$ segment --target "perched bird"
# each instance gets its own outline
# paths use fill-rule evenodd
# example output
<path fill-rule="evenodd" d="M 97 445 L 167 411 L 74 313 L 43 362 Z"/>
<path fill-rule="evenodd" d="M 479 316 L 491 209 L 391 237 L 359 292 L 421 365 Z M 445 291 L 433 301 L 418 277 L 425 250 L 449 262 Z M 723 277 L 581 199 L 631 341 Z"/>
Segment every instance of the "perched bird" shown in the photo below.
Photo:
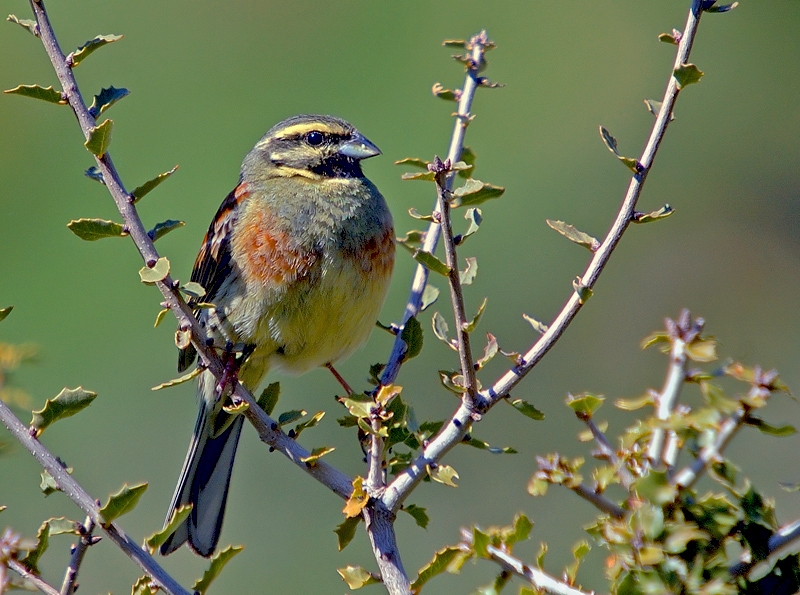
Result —
<path fill-rule="evenodd" d="M 392 218 L 382 194 L 362 173 L 361 160 L 381 154 L 379 149 L 345 121 L 331 116 L 301 115 L 284 120 L 268 131 L 243 160 L 239 184 L 224 200 L 210 226 L 190 276 L 207 291 L 201 300 L 215 305 L 195 311 L 213 344 L 229 356 L 232 350 L 246 354 L 237 379 L 253 391 L 267 372 L 274 369 L 297 374 L 342 360 L 366 341 L 384 300 L 393 268 L 395 247 Z M 218 543 L 243 416 L 225 413 L 217 381 L 207 370 L 200 374 L 198 386 L 199 414 L 167 520 L 176 508 L 192 503 L 192 512 L 159 549 L 166 556 L 185 542 L 201 556 L 211 556 Z M 179 371 L 189 368 L 197 354 L 191 345 L 179 354 Z"/>

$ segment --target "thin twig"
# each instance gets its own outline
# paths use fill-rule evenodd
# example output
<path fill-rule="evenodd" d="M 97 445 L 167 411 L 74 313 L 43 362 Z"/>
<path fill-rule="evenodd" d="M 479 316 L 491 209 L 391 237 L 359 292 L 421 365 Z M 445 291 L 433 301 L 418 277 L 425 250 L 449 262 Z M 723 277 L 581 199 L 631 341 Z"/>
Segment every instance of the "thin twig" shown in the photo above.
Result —
<path fill-rule="evenodd" d="M 579 496 L 591 503 L 600 510 L 618 519 L 625 518 L 626 512 L 624 509 L 601 494 L 599 494 L 582 484 L 568 488 Z"/>
<path fill-rule="evenodd" d="M 713 461 L 717 460 L 735 433 L 743 426 L 748 414 L 747 408 L 740 408 L 721 424 L 713 443 L 703 448 L 696 459 L 687 467 L 676 473 L 672 479 L 671 483 L 680 488 L 689 488 L 696 482 L 700 475 Z"/>
<path fill-rule="evenodd" d="M 450 193 L 446 185 L 450 162 L 442 163 L 437 156 L 431 166 L 440 170 L 434 172 L 438 195 L 437 210 L 440 220 L 441 230 L 446 256 L 446 263 L 450 270 L 448 277 L 456 330 L 457 343 L 465 391 L 462 399 L 468 407 L 473 408 L 477 386 L 474 362 L 470 342 L 470 335 L 467 328 L 468 322 L 466 318 L 463 293 L 458 266 L 457 253 L 454 240 L 450 212 Z"/>
<path fill-rule="evenodd" d="M 670 365 L 667 377 L 662 391 L 658 394 L 656 415 L 659 421 L 666 422 L 669 418 L 678 399 L 682 387 L 686 378 L 686 366 L 687 362 L 686 343 L 679 337 L 674 337 L 670 353 Z M 647 456 L 652 466 L 657 467 L 666 462 L 665 457 L 666 453 L 665 442 L 666 430 L 662 427 L 655 427 L 652 433 L 648 449 Z"/>
<path fill-rule="evenodd" d="M 634 478 L 618 457 L 616 452 L 611 446 L 606 436 L 595 423 L 591 417 L 585 416 L 579 416 L 589 429 L 599 447 L 600 452 L 615 468 L 621 484 L 626 490 L 630 491 Z"/>
<path fill-rule="evenodd" d="M 47 595 L 59 595 L 59 591 L 31 572 L 22 564 L 13 558 L 6 561 L 9 568 L 13 570 L 23 578 L 35 586 L 38 590 Z"/>
<path fill-rule="evenodd" d="M 786 525 L 773 534 L 768 541 L 768 558 L 776 558 L 783 557 L 791 551 L 797 551 L 800 538 L 800 518 Z M 739 563 L 730 567 L 729 571 L 732 576 L 743 576 L 763 561 L 744 560 Z"/>
<path fill-rule="evenodd" d="M 546 573 L 536 568 L 526 564 L 508 553 L 492 545 L 487 545 L 486 550 L 490 557 L 504 568 L 527 581 L 541 591 L 550 595 L 591 595 L 595 592 L 588 592 L 578 589 L 558 580 Z"/>
<path fill-rule="evenodd" d="M 485 30 L 470 39 L 471 48 L 471 65 L 467 70 L 455 118 L 454 128 L 447 156 L 451 163 L 459 162 L 463 150 L 465 133 L 472 117 L 470 112 L 475 93 L 480 84 L 479 72 L 484 65 L 484 55 L 489 41 Z M 421 264 L 417 266 L 409 297 L 402 319 L 402 325 L 420 312 L 423 292 L 427 284 L 429 271 Z M 394 383 L 404 359 L 407 347 L 398 332 L 391 354 L 381 376 L 381 385 L 388 385 Z M 431 253 L 435 252 L 439 240 L 440 224 L 434 221 L 429 225 L 421 251 Z M 449 191 L 452 187 L 453 174 L 447 178 L 446 187 Z"/>
<path fill-rule="evenodd" d="M 0 401 L 0 420 L 20 443 L 33 455 L 41 466 L 52 476 L 60 490 L 76 503 L 88 516 L 104 530 L 111 540 L 166 592 L 172 595 L 190 595 L 190 591 L 183 588 L 143 549 L 115 523 L 105 525 L 101 524 L 101 517 L 97 503 L 77 482 L 45 447 L 31 435 L 28 429 L 12 412 L 4 402 Z"/>
<path fill-rule="evenodd" d="M 511 391 L 544 356 L 561 336 L 582 306 L 580 297 L 574 293 L 545 333 L 523 356 L 519 365 L 505 373 L 494 384 L 477 395 L 472 410 L 462 404 L 423 451 L 387 488 L 382 500 L 390 510 L 396 511 L 408 495 L 424 477 L 426 465 L 437 462 L 451 449 L 463 439 L 475 411 L 483 413 L 509 395 Z M 671 118 L 673 108 L 679 92 L 675 78 L 671 73 L 661 108 L 640 161 L 640 172 L 634 175 L 614 223 L 589 264 L 581 279 L 583 287 L 592 288 L 606 265 L 613 251 L 633 217 L 636 205 L 648 173 Z M 688 17 L 684 33 L 681 39 L 673 69 L 687 62 L 701 14 L 697 0 L 693 0 L 693 5 Z M 413 290 L 407 311 L 415 303 Z M 391 373 L 388 365 L 383 377 Z"/>
<path fill-rule="evenodd" d="M 69 564 L 67 568 L 60 592 L 60 595 L 72 595 L 77 589 L 77 578 L 79 569 L 88 547 L 94 543 L 94 539 L 92 535 L 95 525 L 94 521 L 91 516 L 87 516 L 86 520 L 79 528 L 80 533 L 78 541 L 73 547 Z"/>
<path fill-rule="evenodd" d="M 639 172 L 633 175 L 627 192 L 615 221 L 581 277 L 581 286 L 592 289 L 634 215 L 636 205 L 660 144 L 671 119 L 674 105 L 680 90 L 674 77 L 671 73 L 659 113 L 645 148 L 639 160 Z M 576 292 L 570 298 L 542 336 L 524 355 L 521 363 L 504 374 L 490 387 L 481 392 L 487 400 L 496 402 L 508 396 L 511 390 L 518 384 L 555 344 L 575 317 L 583 305 L 580 297 Z M 672 70 L 687 62 L 694 39 L 701 14 L 699 7 L 699 0 L 693 0 L 693 5 L 690 11 Z"/>

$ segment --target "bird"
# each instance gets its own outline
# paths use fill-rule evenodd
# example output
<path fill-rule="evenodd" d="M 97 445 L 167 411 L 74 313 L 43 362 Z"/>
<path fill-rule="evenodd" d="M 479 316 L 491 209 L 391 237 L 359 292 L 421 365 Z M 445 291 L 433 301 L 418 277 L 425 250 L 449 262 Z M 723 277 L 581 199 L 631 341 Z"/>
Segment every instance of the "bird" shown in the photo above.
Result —
<path fill-rule="evenodd" d="M 275 370 L 296 375 L 343 360 L 367 340 L 387 294 L 395 257 L 395 241 L 392 217 L 384 197 L 362 171 L 361 162 L 382 152 L 346 120 L 326 115 L 297 115 L 274 125 L 244 158 L 238 183 L 223 201 L 209 227 L 192 270 L 191 280 L 201 285 L 206 293 L 189 301 L 207 337 L 207 342 L 225 355 L 240 353 L 236 380 L 254 392 L 268 371 Z M 165 528 L 176 509 L 191 503 L 191 513 L 160 546 L 160 554 L 167 555 L 185 543 L 200 556 L 211 557 L 219 541 L 234 460 L 244 417 L 223 411 L 222 384 L 207 370 L 200 372 L 198 383 L 199 414 L 165 524 Z M 182 372 L 190 367 L 198 354 L 191 344 L 179 352 L 178 369 Z"/>

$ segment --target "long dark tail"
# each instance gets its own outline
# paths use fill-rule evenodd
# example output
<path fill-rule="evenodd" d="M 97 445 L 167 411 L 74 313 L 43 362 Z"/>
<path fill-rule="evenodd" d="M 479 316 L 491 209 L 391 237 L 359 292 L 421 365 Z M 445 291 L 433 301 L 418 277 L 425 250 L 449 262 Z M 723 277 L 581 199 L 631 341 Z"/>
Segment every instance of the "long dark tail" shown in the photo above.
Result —
<path fill-rule="evenodd" d="M 190 515 L 170 536 L 160 549 L 162 555 L 170 554 L 187 541 L 192 549 L 201 556 L 207 557 L 212 555 L 218 543 L 222 525 L 234 460 L 244 417 L 238 414 L 219 435 L 215 435 L 227 414 L 219 410 L 215 413 L 212 408 L 213 398 L 206 400 L 206 392 L 214 390 L 214 378 L 205 371 L 199 383 L 200 410 L 187 454 L 165 523 L 166 524 L 176 509 L 191 503 L 193 507 Z"/>

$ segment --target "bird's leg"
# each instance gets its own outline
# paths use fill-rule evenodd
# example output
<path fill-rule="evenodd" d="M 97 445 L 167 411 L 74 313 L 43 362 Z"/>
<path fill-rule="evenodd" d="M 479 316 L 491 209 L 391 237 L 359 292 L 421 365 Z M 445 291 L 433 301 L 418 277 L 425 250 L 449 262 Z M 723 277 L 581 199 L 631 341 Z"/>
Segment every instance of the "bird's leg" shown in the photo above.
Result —
<path fill-rule="evenodd" d="M 348 396 L 355 393 L 346 381 L 338 372 L 329 361 L 325 366 L 333 374 L 336 379 L 344 389 Z"/>

